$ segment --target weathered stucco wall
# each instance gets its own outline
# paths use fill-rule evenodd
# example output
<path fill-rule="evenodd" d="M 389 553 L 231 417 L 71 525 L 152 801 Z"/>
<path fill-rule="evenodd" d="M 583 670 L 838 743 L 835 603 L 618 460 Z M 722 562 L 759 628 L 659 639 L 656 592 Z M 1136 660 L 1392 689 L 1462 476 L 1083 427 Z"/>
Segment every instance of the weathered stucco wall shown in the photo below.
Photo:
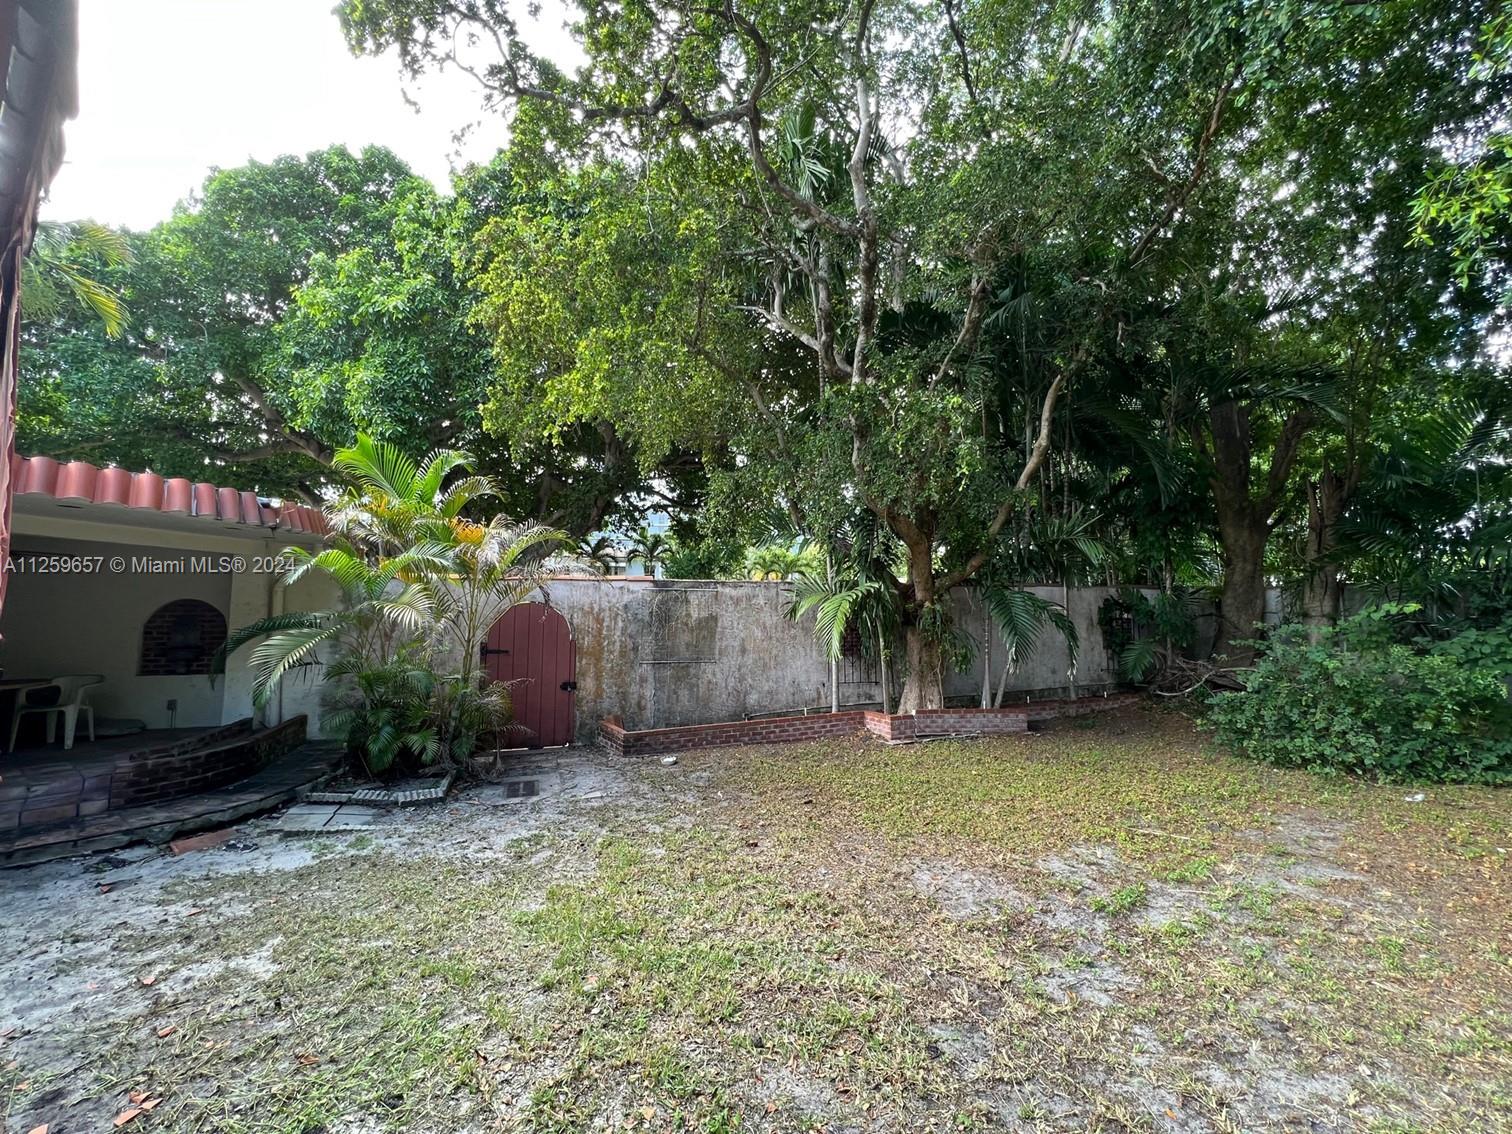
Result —
<path fill-rule="evenodd" d="M 1006 685 L 1005 703 L 1035 692 L 1054 696 L 1099 693 L 1116 684 L 1115 664 L 1104 648 L 1098 620 L 1099 607 L 1106 598 L 1117 593 L 1117 588 L 1040 586 L 1023 589 L 1064 607 L 1077 631 L 1079 646 L 1075 671 L 1071 669 L 1070 652 L 1062 635 L 1048 627 L 1025 657 L 1020 658 Z M 973 589 L 962 588 L 953 594 L 956 623 L 970 634 L 977 647 L 970 669 L 947 675 L 946 692 L 948 697 L 981 696 L 984 664 L 990 664 L 991 691 L 995 695 L 1008 651 L 997 628 L 984 614 L 982 601 Z"/>
<path fill-rule="evenodd" d="M 815 644 L 808 624 L 795 624 L 784 617 L 788 589 L 777 584 L 759 583 L 566 578 L 550 581 L 545 596 L 567 619 L 577 645 L 577 719 L 579 740 L 595 736 L 599 719 L 617 713 L 630 727 L 712 722 L 828 704 L 828 665 Z"/>
<path fill-rule="evenodd" d="M 630 729 L 660 728 L 824 709 L 830 705 L 830 667 L 813 640 L 811 617 L 795 624 L 784 617 L 791 589 L 784 583 L 563 577 L 548 582 L 545 598 L 565 616 L 577 645 L 577 736 L 581 743 L 597 735 L 598 721 L 616 713 Z M 1070 610 L 1082 643 L 1074 684 L 1077 693 L 1099 692 L 1114 680 L 1097 625 L 1097 608 L 1110 590 L 1101 587 L 1070 590 Z M 1008 682 L 1008 690 L 1063 695 L 1070 690 L 1067 651 L 1058 634 L 1048 631 Z M 973 593 L 965 589 L 956 596 L 958 621 L 977 641 L 976 659 L 968 671 L 947 677 L 949 696 L 980 698 L 984 660 L 982 610 Z M 841 705 L 878 705 L 882 694 L 875 672 L 860 664 L 842 665 Z M 994 630 L 990 654 L 994 692 L 1006 651 Z M 1061 587 L 1034 588 L 1057 603 L 1066 599 Z"/>
<path fill-rule="evenodd" d="M 107 679 L 89 694 L 97 716 L 144 720 L 148 728 L 208 726 L 255 716 L 260 724 L 276 724 L 302 714 L 308 716 L 310 736 L 320 736 L 324 693 L 315 665 L 289 676 L 273 703 L 254 713 L 251 698 L 250 646 L 229 659 L 224 676 L 145 676 L 137 673 L 144 621 L 165 602 L 189 598 L 207 602 L 225 615 L 229 631 L 277 612 L 322 609 L 339 604 L 341 591 L 327 579 L 313 576 L 281 591 L 270 562 L 285 549 L 282 539 L 249 537 L 212 521 L 194 520 L 189 531 L 155 527 L 139 522 L 107 523 L 68 515 L 16 513 L 14 553 L 101 558 L 107 566 L 93 571 L 63 569 L 42 573 L 15 572 L 0 627 L 0 668 L 13 677 L 100 673 Z M 138 561 L 185 565 L 188 569 L 158 572 L 145 569 Z M 214 569 L 195 564 L 206 556 L 216 559 Z M 240 561 L 241 570 L 226 569 L 230 561 Z M 118 558 L 125 569 L 109 566 Z"/>

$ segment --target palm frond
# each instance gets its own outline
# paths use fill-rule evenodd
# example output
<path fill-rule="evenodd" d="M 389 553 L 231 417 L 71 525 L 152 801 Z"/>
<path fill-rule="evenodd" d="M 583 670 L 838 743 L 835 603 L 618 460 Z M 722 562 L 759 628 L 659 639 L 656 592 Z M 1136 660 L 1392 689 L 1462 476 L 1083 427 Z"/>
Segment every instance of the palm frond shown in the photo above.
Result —
<path fill-rule="evenodd" d="M 353 445 L 337 451 L 332 460 L 333 467 L 349 476 L 362 486 L 376 490 L 400 501 L 407 501 L 411 498 L 417 478 L 416 463 L 399 447 L 390 442 L 377 440 L 367 434 L 359 432 Z"/>
<path fill-rule="evenodd" d="M 1009 666 L 1016 670 L 1021 661 L 1032 649 L 1047 627 L 1055 629 L 1065 641 L 1073 670 L 1079 655 L 1079 636 L 1074 624 L 1059 605 L 1032 592 L 1005 586 L 990 585 L 983 588 L 984 602 L 998 628 L 1009 655 Z"/>
<path fill-rule="evenodd" d="M 260 707 L 266 704 L 279 682 L 290 669 L 303 663 L 315 650 L 318 645 L 335 637 L 341 629 L 340 624 L 333 620 L 324 624 L 288 630 L 269 637 L 253 650 L 250 660 L 251 667 L 256 674 L 253 690 L 254 704 Z"/>

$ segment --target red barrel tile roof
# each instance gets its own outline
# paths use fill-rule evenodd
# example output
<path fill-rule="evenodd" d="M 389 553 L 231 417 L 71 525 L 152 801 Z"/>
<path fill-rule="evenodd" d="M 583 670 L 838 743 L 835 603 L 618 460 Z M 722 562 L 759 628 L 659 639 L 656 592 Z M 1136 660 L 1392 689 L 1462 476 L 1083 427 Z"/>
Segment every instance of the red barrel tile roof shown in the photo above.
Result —
<path fill-rule="evenodd" d="M 325 516 L 318 508 L 288 503 L 277 505 L 265 503 L 254 493 L 181 478 L 166 478 L 151 472 L 135 472 L 115 467 L 100 468 L 85 461 L 60 462 L 50 457 L 17 457 L 12 472 L 15 493 L 51 496 L 60 501 L 112 505 L 300 533 L 323 535 L 327 530 Z"/>

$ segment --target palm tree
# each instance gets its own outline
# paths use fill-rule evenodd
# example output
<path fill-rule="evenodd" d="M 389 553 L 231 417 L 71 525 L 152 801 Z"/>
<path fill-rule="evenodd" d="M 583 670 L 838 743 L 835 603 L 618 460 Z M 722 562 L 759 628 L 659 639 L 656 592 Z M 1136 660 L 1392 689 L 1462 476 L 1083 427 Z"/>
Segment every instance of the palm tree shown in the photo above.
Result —
<path fill-rule="evenodd" d="M 1093 534 L 1097 516 L 1076 510 L 1065 513 L 1030 513 L 1001 543 L 991 562 L 978 577 L 986 616 L 996 625 L 1008 654 L 990 705 L 1000 708 L 1010 675 L 1016 673 L 1022 661 L 1048 628 L 1059 632 L 1067 645 L 1070 677 L 1075 671 L 1079 650 L 1077 629 L 1063 606 L 1021 587 L 1048 579 L 1059 579 L 1063 582 L 1091 576 L 1110 556 L 1107 546 Z M 982 706 L 987 708 L 992 674 L 991 639 L 984 626 L 984 641 Z"/>
<path fill-rule="evenodd" d="M 332 467 L 347 475 L 354 484 L 330 510 L 333 531 L 382 555 L 424 541 L 444 543 L 451 539 L 449 533 L 463 520 L 462 513 L 477 500 L 502 493 L 491 477 L 470 474 L 477 460 L 464 450 L 438 449 L 418 463 L 397 445 L 359 432 L 353 445 L 335 452 Z M 452 473 L 461 470 L 469 474 L 448 480 Z"/>
<path fill-rule="evenodd" d="M 651 533 L 646 526 L 642 525 L 625 551 L 627 562 L 638 560 L 642 562 L 646 574 L 654 576 L 660 566 L 664 565 L 672 550 L 672 545 L 664 533 Z"/>
<path fill-rule="evenodd" d="M 837 664 L 842 655 L 847 634 L 854 629 L 866 654 L 875 651 L 880 667 L 882 711 L 890 712 L 890 685 L 888 659 L 902 624 L 898 580 L 887 561 L 885 536 L 867 521 L 847 525 L 835 548 L 845 554 L 829 553 L 822 564 L 804 563 L 794 576 L 794 596 L 785 614 L 795 621 L 810 610 L 817 612 L 813 634 L 831 664 L 832 708 L 838 708 Z"/>
<path fill-rule="evenodd" d="M 983 586 L 984 603 L 998 629 L 1008 653 L 993 701 L 993 707 L 1001 707 L 1009 676 L 1017 671 L 1022 659 L 1033 647 L 1044 630 L 1052 627 L 1061 634 L 1067 645 L 1071 670 L 1075 669 L 1079 648 L 1079 637 L 1074 624 L 1060 605 L 1026 590 L 990 581 Z M 989 657 L 984 660 L 984 665 L 991 665 Z"/>
<path fill-rule="evenodd" d="M 590 540 L 586 537 L 581 538 L 576 545 L 574 552 L 577 557 L 598 570 L 598 574 L 608 574 L 612 569 L 616 561 L 614 543 L 606 535 L 599 535 Z"/>
<path fill-rule="evenodd" d="M 747 571 L 752 581 L 778 581 L 792 579 L 807 570 L 811 570 L 818 564 L 811 548 L 806 545 L 796 551 L 780 545 L 769 545 L 750 550 L 747 555 Z"/>
<path fill-rule="evenodd" d="M 360 434 L 355 445 L 336 454 L 335 464 L 354 479 L 354 486 L 328 513 L 332 519 L 331 545 L 317 555 L 292 550 L 298 562 L 283 580 L 288 584 L 315 570 L 340 586 L 344 604 L 331 610 L 285 614 L 244 626 L 229 637 L 223 656 L 261 637 L 251 656 L 255 703 L 264 705 L 286 673 L 310 660 L 319 644 L 333 642 L 342 656 L 327 674 L 352 678 L 356 693 L 337 718 L 348 725 L 348 742 L 374 772 L 388 767 L 400 751 L 412 751 L 423 761 L 468 755 L 478 736 L 507 724 L 509 691 L 496 683 L 480 688 L 478 649 L 492 623 L 539 588 L 549 548 L 564 538 L 563 533 L 537 525 L 519 525 L 501 516 L 480 524 L 460 515 L 466 504 L 495 491 L 487 478 L 464 476 L 447 483 L 448 474 L 471 465 L 468 454 L 443 449 L 418 465 L 396 447 Z M 438 675 L 437 665 L 455 660 L 459 671 Z"/>
<path fill-rule="evenodd" d="M 219 655 L 220 663 L 250 641 L 264 639 L 251 653 L 254 705 L 265 705 L 284 677 L 294 668 L 307 664 L 322 643 L 333 642 L 343 655 L 362 658 L 371 666 L 390 666 L 408 646 L 423 636 L 435 620 L 436 594 L 429 577 L 440 562 L 425 562 L 426 552 L 410 552 L 386 558 L 376 565 L 351 546 L 337 545 L 314 554 L 297 547 L 288 548 L 287 555 L 298 561 L 282 578 L 289 585 L 313 572 L 325 575 L 339 586 L 343 600 L 340 607 L 322 611 L 293 612 L 261 619 L 231 633 Z"/>
<path fill-rule="evenodd" d="M 99 318 L 108 337 L 117 338 L 124 332 L 129 316 L 119 292 L 94 278 L 92 263 L 99 263 L 112 270 L 132 262 L 132 251 L 124 234 L 94 222 L 41 222 L 37 225 L 33 244 L 22 270 L 22 307 L 28 319 L 46 320 L 56 317 L 69 297 Z"/>
<path fill-rule="evenodd" d="M 435 629 L 442 637 L 462 645 L 461 680 L 469 688 L 476 678 L 479 650 L 489 629 L 510 609 L 523 602 L 539 589 L 546 571 L 546 557 L 540 552 L 564 541 L 566 533 L 537 524 L 519 524 L 501 515 L 485 524 L 457 524 L 453 529 L 453 539 L 447 544 L 427 544 L 417 548 L 425 563 L 441 564 L 445 587 L 438 591 L 435 606 Z"/>

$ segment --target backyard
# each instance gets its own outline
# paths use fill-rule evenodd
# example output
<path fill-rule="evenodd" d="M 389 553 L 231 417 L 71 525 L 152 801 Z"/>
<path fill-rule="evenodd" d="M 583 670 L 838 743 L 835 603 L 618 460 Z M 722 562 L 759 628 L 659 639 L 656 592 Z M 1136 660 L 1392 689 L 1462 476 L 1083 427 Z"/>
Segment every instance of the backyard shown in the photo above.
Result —
<path fill-rule="evenodd" d="M 267 817 L 244 824 L 228 844 L 179 856 L 140 849 L 12 871 L 1 896 L 5 1130 L 271 1131 L 338 1134 L 387 1130 L 1152 1130 L 1512 1130 L 1512 1024 L 1507 847 L 1512 844 L 1512 795 L 1491 788 L 1381 786 L 1259 766 L 1219 754 L 1184 714 L 1143 707 L 1026 736 L 891 747 L 860 739 L 682 755 L 677 764 L 611 759 L 592 749 L 529 758 L 540 794 L 517 800 L 501 785 L 471 787 L 438 807 L 390 813 L 368 829 L 292 836 Z"/>

